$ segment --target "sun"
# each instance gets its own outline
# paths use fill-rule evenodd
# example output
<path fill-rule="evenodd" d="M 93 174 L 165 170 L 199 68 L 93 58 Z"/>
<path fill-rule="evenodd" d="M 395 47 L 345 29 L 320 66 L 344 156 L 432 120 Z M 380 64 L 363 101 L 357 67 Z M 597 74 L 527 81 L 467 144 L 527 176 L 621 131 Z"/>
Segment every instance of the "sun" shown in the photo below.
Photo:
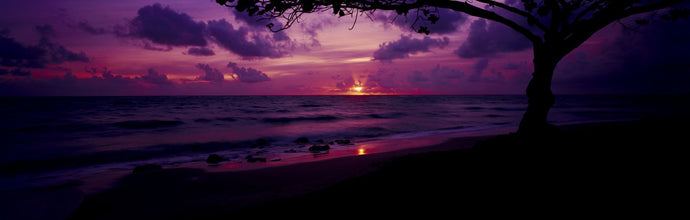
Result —
<path fill-rule="evenodd" d="M 354 87 L 353 90 L 357 92 L 361 92 L 363 88 L 361 87 Z"/>

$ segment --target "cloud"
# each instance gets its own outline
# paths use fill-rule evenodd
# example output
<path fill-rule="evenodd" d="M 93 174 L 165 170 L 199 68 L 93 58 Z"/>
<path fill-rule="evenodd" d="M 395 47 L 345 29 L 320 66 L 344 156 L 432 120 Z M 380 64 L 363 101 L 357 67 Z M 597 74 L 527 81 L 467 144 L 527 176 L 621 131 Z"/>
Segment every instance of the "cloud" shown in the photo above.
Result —
<path fill-rule="evenodd" d="M 32 68 L 43 68 L 49 64 L 60 64 L 66 62 L 89 62 L 90 60 L 83 51 L 78 53 L 68 50 L 63 46 L 50 40 L 57 35 L 51 25 L 39 25 L 34 28 L 39 35 L 40 39 L 37 45 L 25 45 L 8 36 L 10 31 L 4 29 L 0 35 L 0 66 Z"/>
<path fill-rule="evenodd" d="M 248 29 L 244 27 L 234 28 L 232 24 L 228 23 L 225 19 L 208 21 L 208 31 L 211 37 L 222 47 L 240 56 L 244 59 L 269 58 L 279 58 L 287 55 L 287 51 L 283 50 L 286 46 L 285 44 L 279 44 L 270 36 L 257 33 L 250 33 Z"/>
<path fill-rule="evenodd" d="M 341 77 L 339 74 L 338 76 L 334 77 L 334 79 L 339 80 L 336 84 L 337 92 L 346 92 L 348 91 L 356 85 L 356 83 L 353 77 L 347 77 L 341 80 L 340 81 Z M 360 84 L 362 83 L 357 82 Z"/>
<path fill-rule="evenodd" d="M 200 48 L 194 47 L 190 48 L 189 48 L 186 54 L 190 55 L 199 56 L 211 56 L 215 55 L 214 51 L 208 48 L 202 47 Z"/>
<path fill-rule="evenodd" d="M 139 38 L 149 40 L 153 43 L 170 46 L 206 46 L 207 42 L 204 36 L 205 25 L 204 22 L 195 22 L 190 16 L 185 13 L 179 13 L 167 7 L 163 7 L 158 3 L 153 5 L 145 6 L 139 9 L 136 17 L 129 22 L 127 33 L 121 33 L 119 34 L 128 37 Z"/>
<path fill-rule="evenodd" d="M 226 65 L 230 68 L 232 68 L 234 73 L 233 77 L 241 82 L 250 83 L 256 83 L 260 82 L 269 81 L 271 80 L 266 74 L 258 70 L 251 68 L 239 67 L 236 63 L 230 62 Z"/>
<path fill-rule="evenodd" d="M 86 21 L 80 21 L 73 24 L 68 24 L 68 26 L 78 29 L 90 34 L 95 35 L 101 35 L 106 34 L 110 32 L 105 28 L 100 27 L 96 27 L 92 25 Z"/>
<path fill-rule="evenodd" d="M 398 77 L 397 71 L 391 71 L 384 69 L 379 69 L 377 72 L 367 75 L 367 80 L 362 91 L 362 92 L 373 93 L 391 93 L 408 92 L 409 88 L 404 80 Z"/>
<path fill-rule="evenodd" d="M 272 33 L 274 41 L 290 41 L 290 37 L 286 33 L 285 31 L 272 32 L 271 30 L 280 30 L 283 26 L 282 22 L 278 21 L 273 18 L 268 19 L 260 16 L 249 16 L 247 11 L 242 12 L 232 9 L 228 9 L 235 18 L 235 20 L 246 24 L 255 32 L 263 32 Z M 272 28 L 267 27 L 272 23 Z"/>
<path fill-rule="evenodd" d="M 5 66 L 14 67 L 43 68 L 48 61 L 45 57 L 46 52 L 44 49 L 37 46 L 25 46 L 11 38 L 4 36 L 0 36 L 0 65 Z"/>
<path fill-rule="evenodd" d="M 436 14 L 440 19 L 434 24 L 427 20 L 427 17 L 421 17 L 417 20 L 418 13 L 415 11 L 411 11 L 406 15 L 399 15 L 393 11 L 382 13 L 375 20 L 386 24 L 391 24 L 398 27 L 403 30 L 407 30 L 416 32 L 419 28 L 421 26 L 427 27 L 431 34 L 446 34 L 453 33 L 459 30 L 459 27 L 466 22 L 468 17 L 466 14 L 453 11 L 454 10 L 439 8 Z M 423 16 L 423 11 L 418 14 Z M 417 23 L 414 23 L 416 19 Z"/>
<path fill-rule="evenodd" d="M 0 69 L 0 76 L 4 75 L 21 76 L 29 76 L 31 75 L 31 71 L 27 70 L 23 70 L 20 68 L 15 68 L 13 69 L 8 70 L 6 69 Z"/>
<path fill-rule="evenodd" d="M 480 58 L 482 59 L 478 59 L 472 67 L 473 71 L 473 72 L 469 77 L 469 81 L 474 81 L 474 82 L 482 80 L 481 79 L 482 73 L 483 73 L 486 68 L 487 68 L 489 63 L 489 59 L 487 58 Z"/>
<path fill-rule="evenodd" d="M 429 52 L 430 48 L 436 47 L 443 48 L 449 44 L 449 39 L 446 37 L 439 39 L 434 39 L 429 37 L 425 37 L 421 39 L 410 38 L 412 36 L 407 36 L 401 35 L 400 39 L 396 41 L 388 42 L 379 45 L 379 49 L 373 53 L 374 60 L 385 61 L 391 62 L 394 59 L 400 59 L 409 57 L 410 54 L 415 54 L 421 52 Z"/>
<path fill-rule="evenodd" d="M 205 75 L 197 77 L 198 80 L 202 80 L 209 81 L 215 83 L 219 83 L 224 81 L 224 75 L 218 69 L 212 68 L 207 64 L 197 63 L 196 67 L 204 71 Z"/>
<path fill-rule="evenodd" d="M 417 70 L 413 71 L 407 75 L 407 80 L 410 85 L 415 88 L 436 89 L 440 88 L 457 87 L 459 82 L 465 77 L 465 73 L 459 69 L 442 66 L 438 63 L 435 67 L 428 71 L 429 74 L 425 74 L 424 72 Z"/>
<path fill-rule="evenodd" d="M 170 85 L 173 83 L 172 82 L 168 80 L 167 75 L 158 73 L 158 72 L 151 68 L 148 70 L 146 75 L 143 75 L 139 78 L 144 82 L 149 83 L 157 85 Z"/>
<path fill-rule="evenodd" d="M 461 58 L 470 58 L 491 57 L 495 56 L 499 53 L 506 52 L 513 52 L 522 51 L 531 48 L 531 42 L 529 41 L 523 36 L 511 29 L 503 25 L 494 22 L 489 23 L 484 19 L 478 19 L 471 24 L 469 34 L 466 41 L 456 50 L 453 52 Z"/>

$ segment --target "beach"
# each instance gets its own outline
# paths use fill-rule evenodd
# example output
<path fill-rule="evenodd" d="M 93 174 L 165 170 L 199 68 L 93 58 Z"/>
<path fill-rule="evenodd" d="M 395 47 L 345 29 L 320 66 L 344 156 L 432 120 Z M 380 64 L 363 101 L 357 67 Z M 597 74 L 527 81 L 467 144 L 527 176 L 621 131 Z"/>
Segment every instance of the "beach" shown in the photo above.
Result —
<path fill-rule="evenodd" d="M 84 194 L 79 185 L 66 185 L 34 190 L 47 206 L 38 206 L 30 199 L 17 197 L 14 203 L 2 205 L 11 208 L 18 218 L 29 219 L 43 213 L 43 219 L 66 217 L 70 219 L 176 219 L 231 218 L 239 216 L 270 217 L 289 217 L 322 214 L 345 216 L 357 216 L 365 213 L 381 215 L 396 210 L 395 216 L 410 214 L 444 215 L 448 214 L 498 216 L 588 216 L 596 212 L 603 216 L 641 215 L 664 216 L 673 213 L 680 205 L 671 199 L 683 197 L 687 181 L 683 179 L 685 154 L 683 135 L 688 131 L 673 126 L 690 122 L 688 118 L 674 118 L 578 124 L 561 126 L 561 132 L 545 138 L 526 139 L 512 135 L 491 135 L 452 138 L 439 144 L 371 154 L 348 156 L 262 168 L 221 172 L 211 172 L 196 168 L 168 168 L 138 173 L 130 173 L 116 180 L 111 187 L 92 194 Z"/>

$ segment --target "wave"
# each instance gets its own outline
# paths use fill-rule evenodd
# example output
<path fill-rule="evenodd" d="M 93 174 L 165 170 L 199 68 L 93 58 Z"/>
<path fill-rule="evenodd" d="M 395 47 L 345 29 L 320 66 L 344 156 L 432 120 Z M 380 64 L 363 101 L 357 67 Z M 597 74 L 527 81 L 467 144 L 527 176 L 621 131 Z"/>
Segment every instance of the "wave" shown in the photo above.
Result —
<path fill-rule="evenodd" d="M 43 132 L 64 131 L 88 131 L 96 129 L 100 129 L 98 125 L 88 124 L 60 124 L 58 125 L 43 125 L 27 126 L 14 129 L 13 131 L 18 132 Z"/>
<path fill-rule="evenodd" d="M 112 125 L 123 128 L 136 129 L 147 129 L 163 127 L 171 127 L 183 124 L 183 122 L 182 121 L 172 120 L 128 120 L 130 121 L 126 121 L 116 122 Z"/>
<path fill-rule="evenodd" d="M 329 115 L 319 115 L 321 116 L 305 117 L 285 117 L 269 118 L 265 118 L 261 120 L 266 123 L 277 124 L 286 124 L 296 122 L 313 121 L 320 122 L 324 122 L 341 120 L 341 118 Z"/>
<path fill-rule="evenodd" d="M 394 112 L 392 113 L 387 113 L 375 114 L 371 114 L 367 115 L 368 117 L 378 119 L 387 119 L 398 118 L 402 117 L 407 116 L 407 114 L 399 112 Z"/>
<path fill-rule="evenodd" d="M 225 121 L 229 122 L 236 121 L 236 119 L 231 117 L 217 117 L 216 119 L 221 121 Z"/>

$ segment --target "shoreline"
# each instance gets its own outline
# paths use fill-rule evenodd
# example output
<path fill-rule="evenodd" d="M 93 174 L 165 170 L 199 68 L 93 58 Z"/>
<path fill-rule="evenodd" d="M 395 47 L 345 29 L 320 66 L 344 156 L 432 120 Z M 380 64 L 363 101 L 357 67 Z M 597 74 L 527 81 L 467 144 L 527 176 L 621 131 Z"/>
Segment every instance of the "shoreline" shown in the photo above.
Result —
<path fill-rule="evenodd" d="M 114 186 L 108 186 L 103 182 L 92 182 L 93 185 L 101 185 L 101 189 L 83 189 L 86 184 L 79 186 L 69 185 L 51 189 L 44 192 L 59 192 L 61 200 L 53 200 L 52 208 L 53 214 L 43 219 L 60 218 L 70 216 L 70 219 L 122 219 L 195 218 L 201 216 L 230 216 L 236 213 L 245 214 L 258 211 L 256 207 L 260 209 L 285 211 L 285 208 L 276 208 L 274 204 L 286 201 L 297 204 L 315 202 L 306 198 L 332 191 L 353 193 L 347 190 L 339 189 L 343 184 L 364 178 L 370 183 L 382 182 L 372 177 L 380 174 L 382 168 L 390 171 L 389 164 L 411 164 L 403 159 L 422 155 L 432 155 L 430 161 L 422 162 L 419 169 L 431 169 L 433 174 L 442 175 L 433 169 L 445 170 L 459 164 L 456 160 L 466 157 L 467 153 L 457 153 L 465 152 L 479 142 L 515 131 L 506 129 L 492 134 L 478 132 L 471 137 L 469 133 L 461 137 L 446 137 L 434 144 L 421 141 L 416 144 L 428 143 L 421 146 L 392 151 L 378 152 L 374 150 L 367 154 L 358 156 L 354 155 L 358 150 L 345 153 L 350 155 L 335 157 L 324 157 L 310 160 L 280 161 L 286 164 L 276 166 L 260 167 L 261 163 L 252 169 L 225 169 L 221 167 L 207 167 L 203 169 L 184 167 L 165 167 L 161 170 L 143 173 L 122 172 L 120 177 L 112 177 L 109 181 L 115 181 Z M 675 133 L 665 134 L 664 131 L 673 130 L 670 126 L 665 128 L 658 125 L 670 125 L 677 120 L 658 120 L 646 121 L 637 120 L 618 122 L 577 123 L 561 126 L 565 137 L 578 136 L 573 143 L 556 143 L 568 147 L 581 143 L 593 142 L 597 146 L 605 146 L 592 139 L 600 133 L 616 132 L 616 135 L 606 137 L 613 139 L 604 141 L 605 144 L 617 143 L 615 138 L 625 137 L 627 131 L 635 135 L 629 138 L 643 138 L 638 133 L 648 134 L 650 138 L 665 138 L 669 135 L 683 137 Z M 22 209 L 20 199 L 18 204 L 0 204 L 11 211 L 17 212 L 19 216 L 28 214 L 26 208 Z M 627 145 L 651 144 L 647 142 L 622 141 Z M 519 153 L 514 155 L 518 157 L 530 151 L 521 146 Z M 664 139 L 657 142 L 667 143 L 677 139 Z M 33 195 L 38 197 L 45 196 L 55 199 L 56 195 Z M 583 144 L 583 151 L 595 150 Z M 65 215 L 65 209 L 77 211 Z M 442 183 L 439 187 L 452 187 Z M 438 166 L 432 166 L 439 161 L 443 162 Z M 519 163 L 524 162 L 516 158 L 512 158 Z M 368 195 L 359 195 L 366 200 Z M 400 139 L 399 143 L 403 143 L 406 139 Z M 419 187 L 427 187 L 425 182 Z M 649 128 L 646 124 L 654 125 Z M 326 209 L 338 208 L 334 206 Z M 438 156 L 446 154 L 451 156 Z"/>

